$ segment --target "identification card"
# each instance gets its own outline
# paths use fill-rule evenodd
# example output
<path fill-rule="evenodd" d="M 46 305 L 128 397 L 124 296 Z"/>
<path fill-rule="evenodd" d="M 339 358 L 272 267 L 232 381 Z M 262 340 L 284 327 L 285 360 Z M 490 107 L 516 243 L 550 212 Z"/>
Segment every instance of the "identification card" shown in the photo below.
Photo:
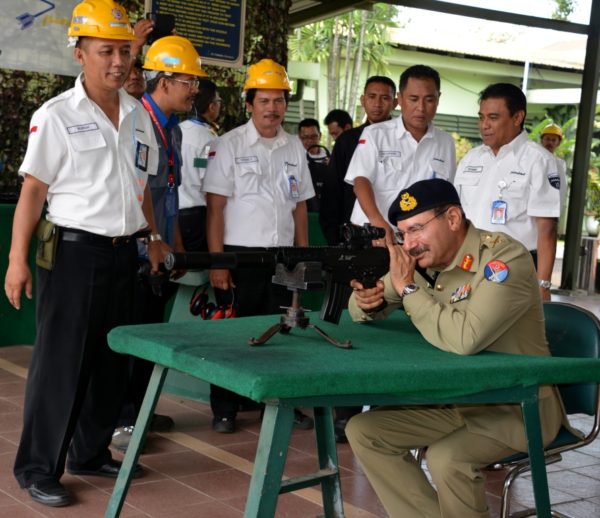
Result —
<path fill-rule="evenodd" d="M 507 212 L 507 202 L 503 200 L 496 200 L 492 202 L 491 213 L 491 224 L 498 224 L 502 225 L 506 224 Z"/>
<path fill-rule="evenodd" d="M 299 198 L 299 194 L 298 183 L 294 175 L 290 175 L 288 178 L 289 186 L 289 193 L 290 199 L 295 199 Z"/>
<path fill-rule="evenodd" d="M 165 194 L 165 204 L 164 213 L 166 217 L 175 217 L 177 214 L 178 203 L 176 189 L 169 186 Z"/>
<path fill-rule="evenodd" d="M 136 153 L 135 166 L 142 171 L 147 172 L 148 156 L 149 146 L 138 141 L 137 142 Z"/>

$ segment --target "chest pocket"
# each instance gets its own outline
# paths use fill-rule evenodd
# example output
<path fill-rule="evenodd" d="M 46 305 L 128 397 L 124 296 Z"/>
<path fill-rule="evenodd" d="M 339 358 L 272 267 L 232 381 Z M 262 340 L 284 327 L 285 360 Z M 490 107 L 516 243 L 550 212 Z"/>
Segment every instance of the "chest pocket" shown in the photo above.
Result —
<path fill-rule="evenodd" d="M 107 144 L 100 130 L 95 130 L 93 131 L 86 131 L 70 134 L 69 137 L 71 144 L 76 152 L 82 152 L 91 151 L 107 147 Z"/>
<path fill-rule="evenodd" d="M 430 166 L 432 174 L 431 178 L 438 178 L 442 179 L 449 180 L 449 165 L 447 162 L 436 159 L 431 159 Z"/>
<path fill-rule="evenodd" d="M 460 173 L 456 175 L 454 182 L 456 188 L 458 192 L 463 205 L 469 205 L 477 202 L 477 190 L 481 179 L 482 173 Z"/>
<path fill-rule="evenodd" d="M 398 190 L 398 186 L 404 172 L 403 162 L 401 156 L 385 156 L 378 159 L 378 169 L 381 174 L 378 174 L 375 180 L 375 187 L 381 191 L 385 191 Z"/>
<path fill-rule="evenodd" d="M 236 175 L 238 181 L 235 183 L 240 185 L 236 188 L 237 194 L 241 197 L 245 197 L 243 196 L 258 194 L 259 192 L 262 181 L 262 174 L 258 162 L 253 162 L 236 165 Z"/>

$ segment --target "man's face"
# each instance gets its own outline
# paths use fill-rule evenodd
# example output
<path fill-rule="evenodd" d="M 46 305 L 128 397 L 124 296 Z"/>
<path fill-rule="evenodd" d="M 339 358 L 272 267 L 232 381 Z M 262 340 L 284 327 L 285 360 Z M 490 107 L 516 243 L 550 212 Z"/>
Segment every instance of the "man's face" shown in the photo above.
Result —
<path fill-rule="evenodd" d="M 123 87 L 129 94 L 137 99 L 140 99 L 145 91 L 146 85 L 143 73 L 141 69 L 136 66 L 133 66 L 130 71 L 130 72 L 123 85 Z"/>
<path fill-rule="evenodd" d="M 252 104 L 246 102 L 247 111 L 251 114 L 254 125 L 261 136 L 268 138 L 275 137 L 278 127 L 282 124 L 287 107 L 283 90 L 269 89 L 258 89 Z"/>
<path fill-rule="evenodd" d="M 313 146 L 319 145 L 320 141 L 320 132 L 318 128 L 314 126 L 309 126 L 305 127 L 301 127 L 298 134 L 301 141 L 305 149 L 307 150 Z M 310 153 L 314 155 L 319 153 L 319 148 L 314 147 Z"/>
<path fill-rule="evenodd" d="M 396 105 L 396 101 L 393 89 L 388 85 L 383 83 L 373 82 L 366 86 L 364 94 L 360 98 L 361 104 L 365 110 L 367 118 L 370 123 L 378 123 L 389 119 L 392 112 Z"/>
<path fill-rule="evenodd" d="M 198 77 L 187 74 L 178 74 L 173 77 L 164 77 L 168 101 L 172 112 L 188 112 L 192 110 L 194 98 L 198 92 Z"/>
<path fill-rule="evenodd" d="M 429 78 L 423 79 L 410 77 L 403 91 L 398 93 L 398 100 L 402 115 L 402 119 L 405 127 L 415 139 L 419 140 L 427 131 L 428 126 L 435 117 L 439 101 L 440 93 L 437 88 L 434 80 Z"/>
<path fill-rule="evenodd" d="M 429 210 L 397 223 L 398 230 L 402 232 L 404 242 L 403 247 L 406 252 L 417 260 L 418 265 L 423 268 L 444 267 L 451 263 L 456 252 L 456 233 L 451 229 L 447 215 L 449 210 L 460 210 L 455 208 L 451 208 L 437 216 L 435 210 Z"/>
<path fill-rule="evenodd" d="M 123 84 L 129 71 L 131 59 L 131 42 L 125 41 L 88 37 L 81 39 L 80 46 L 74 48 L 74 56 L 81 66 L 84 74 L 86 89 L 115 91 L 119 89 Z"/>
<path fill-rule="evenodd" d="M 551 153 L 555 152 L 561 141 L 561 137 L 557 135 L 551 134 L 546 134 L 541 137 L 541 145 Z"/>
<path fill-rule="evenodd" d="M 509 143 L 521 133 L 521 124 L 524 118 L 524 111 L 519 111 L 512 115 L 510 114 L 504 98 L 489 98 L 481 101 L 479 113 L 479 127 L 483 143 L 491 148 L 495 155 L 501 147 Z"/>
<path fill-rule="evenodd" d="M 329 135 L 331 136 L 334 141 L 342 134 L 345 130 L 350 129 L 350 125 L 345 125 L 347 126 L 342 127 L 336 122 L 335 121 L 327 125 Z"/>

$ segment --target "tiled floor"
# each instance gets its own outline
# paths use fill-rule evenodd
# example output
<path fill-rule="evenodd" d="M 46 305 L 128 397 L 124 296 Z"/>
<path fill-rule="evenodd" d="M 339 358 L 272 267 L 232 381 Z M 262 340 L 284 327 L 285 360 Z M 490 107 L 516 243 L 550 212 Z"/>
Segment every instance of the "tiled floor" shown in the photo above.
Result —
<path fill-rule="evenodd" d="M 237 518 L 242 516 L 260 427 L 258 412 L 245 412 L 239 415 L 239 431 L 232 435 L 220 435 L 211 431 L 211 414 L 208 405 L 165 394 L 159 402 L 158 412 L 174 417 L 176 425 L 173 432 L 149 435 L 146 453 L 140 458 L 147 475 L 133 482 L 121 515 L 128 518 L 146 517 L 165 518 Z M 77 477 L 66 474 L 61 481 L 77 496 L 74 505 L 62 508 L 48 508 L 32 502 L 26 492 L 20 489 L 12 474 L 12 467 L 20 432 L 25 380 L 32 348 L 23 346 L 0 348 L 0 517 L 14 518 L 35 517 L 91 518 L 103 516 L 114 481 L 95 477 Z M 548 467 L 551 498 L 557 509 L 576 518 L 600 517 L 600 440 L 583 449 L 564 455 L 563 462 Z M 387 516 L 347 445 L 339 445 L 338 452 L 340 461 L 345 514 L 349 518 L 370 518 Z M 304 518 L 322 515 L 319 490 L 311 488 L 280 497 L 277 512 L 277 518 Z M 314 431 L 295 431 L 286 466 L 286 475 L 293 476 L 316 470 Z M 492 518 L 499 515 L 499 498 L 504 472 L 491 470 L 488 474 L 488 497 Z M 524 477 L 517 484 L 513 506 L 513 511 L 532 504 L 532 495 L 528 478 Z M 600 314 L 600 298 L 581 297 L 569 299 Z M 590 418 L 577 418 L 576 425 L 583 428 L 591 425 Z"/>

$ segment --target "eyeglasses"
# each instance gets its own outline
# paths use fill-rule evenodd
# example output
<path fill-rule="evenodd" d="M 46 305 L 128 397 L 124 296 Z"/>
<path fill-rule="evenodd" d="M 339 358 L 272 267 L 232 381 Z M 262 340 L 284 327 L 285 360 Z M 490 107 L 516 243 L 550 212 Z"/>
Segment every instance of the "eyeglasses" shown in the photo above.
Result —
<path fill-rule="evenodd" d="M 411 227 L 405 231 L 396 230 L 394 233 L 397 243 L 403 244 L 405 239 L 406 235 L 413 237 L 415 237 L 421 233 L 426 225 L 430 223 L 430 222 L 446 213 L 449 208 L 448 207 L 442 211 L 436 214 L 431 218 L 424 223 L 420 224 L 416 224 Z"/>
<path fill-rule="evenodd" d="M 200 80 L 197 78 L 192 79 L 188 80 L 183 80 L 175 78 L 169 78 L 173 81 L 180 82 L 178 83 L 186 84 L 190 90 L 193 88 L 198 89 L 200 84 Z"/>

